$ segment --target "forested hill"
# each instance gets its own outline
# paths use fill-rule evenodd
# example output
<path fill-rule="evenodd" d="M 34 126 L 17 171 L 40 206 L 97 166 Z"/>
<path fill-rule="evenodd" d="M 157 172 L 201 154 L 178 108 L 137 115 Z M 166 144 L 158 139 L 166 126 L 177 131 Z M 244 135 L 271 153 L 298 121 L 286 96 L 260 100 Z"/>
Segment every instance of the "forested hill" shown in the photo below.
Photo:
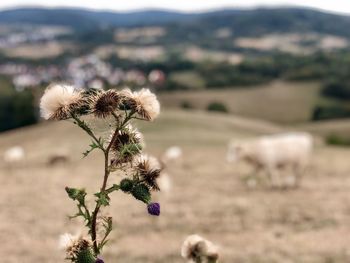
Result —
<path fill-rule="evenodd" d="M 67 26 L 79 30 L 89 30 L 98 28 L 115 27 L 145 26 L 154 25 L 185 29 L 185 31 L 191 30 L 194 32 L 206 34 L 223 27 L 228 27 L 234 30 L 235 35 L 239 36 L 246 35 L 257 35 L 276 32 L 299 32 L 310 31 L 335 35 L 350 37 L 350 17 L 341 15 L 327 13 L 311 9 L 301 8 L 262 8 L 249 10 L 231 9 L 220 10 L 200 13 L 184 13 L 172 11 L 156 10 L 148 10 L 131 12 L 91 11 L 93 10 L 61 8 L 59 9 L 35 8 L 20 8 L 0 11 L 0 24 L 22 24 L 20 23 L 33 24 L 58 25 Z"/>

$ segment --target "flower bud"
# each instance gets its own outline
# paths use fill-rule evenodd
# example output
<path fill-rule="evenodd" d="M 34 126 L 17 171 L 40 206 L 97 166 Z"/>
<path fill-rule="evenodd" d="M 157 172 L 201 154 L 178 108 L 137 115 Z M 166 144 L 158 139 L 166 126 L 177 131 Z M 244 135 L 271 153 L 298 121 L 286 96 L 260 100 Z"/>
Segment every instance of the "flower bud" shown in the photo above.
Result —
<path fill-rule="evenodd" d="M 150 203 L 149 205 L 148 203 L 147 210 L 148 208 L 148 212 L 150 215 L 159 216 L 160 214 L 160 204 L 158 203 Z"/>
<path fill-rule="evenodd" d="M 78 255 L 77 256 L 77 263 L 96 263 L 96 260 L 92 253 L 91 249 L 87 248 L 87 249 L 80 251 Z"/>
<path fill-rule="evenodd" d="M 121 179 L 120 185 L 120 189 L 125 192 L 130 192 L 133 187 L 134 183 L 131 179 L 126 178 L 122 180 Z"/>
<path fill-rule="evenodd" d="M 149 203 L 151 199 L 151 195 L 149 190 L 147 186 L 144 184 L 139 184 L 135 186 L 134 186 L 132 190 L 131 191 L 132 195 L 137 199 L 147 204 Z"/>
<path fill-rule="evenodd" d="M 85 190 L 83 189 L 79 189 L 66 187 L 65 190 L 70 198 L 73 200 L 76 200 L 80 202 L 80 203 L 84 202 L 84 201 L 86 194 Z"/>

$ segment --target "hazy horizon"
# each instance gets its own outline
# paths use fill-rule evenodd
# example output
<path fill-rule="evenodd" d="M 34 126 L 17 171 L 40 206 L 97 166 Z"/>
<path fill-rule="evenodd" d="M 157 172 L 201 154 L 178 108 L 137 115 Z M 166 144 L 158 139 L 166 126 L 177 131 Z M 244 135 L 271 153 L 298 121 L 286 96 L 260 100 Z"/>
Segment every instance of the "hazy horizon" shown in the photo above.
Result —
<path fill-rule="evenodd" d="M 321 3 L 318 1 L 307 1 L 300 5 L 297 1 L 263 0 L 236 1 L 233 5 L 231 0 L 221 0 L 213 2 L 214 1 L 205 1 L 193 3 L 179 3 L 175 1 L 141 1 L 137 0 L 126 3 L 120 3 L 117 7 L 112 3 L 105 0 L 98 1 L 98 7 L 95 1 L 75 1 L 72 3 L 67 0 L 58 0 L 43 4 L 38 1 L 19 0 L 15 1 L 11 0 L 3 0 L 0 4 L 0 10 L 6 10 L 20 8 L 72 8 L 93 10 L 100 11 L 127 12 L 140 11 L 154 9 L 189 13 L 194 12 L 202 12 L 223 9 L 243 9 L 266 8 L 286 8 L 290 7 L 307 8 L 319 10 L 333 13 L 350 14 L 350 2 L 340 0 L 331 2 L 333 4 L 325 3 Z"/>

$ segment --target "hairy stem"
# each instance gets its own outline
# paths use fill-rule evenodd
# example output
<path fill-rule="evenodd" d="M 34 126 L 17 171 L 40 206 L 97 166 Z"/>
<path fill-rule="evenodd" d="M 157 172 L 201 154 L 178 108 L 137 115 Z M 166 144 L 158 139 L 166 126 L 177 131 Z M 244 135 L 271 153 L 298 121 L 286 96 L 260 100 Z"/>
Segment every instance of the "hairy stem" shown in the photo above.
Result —
<path fill-rule="evenodd" d="M 80 120 L 80 118 L 74 114 L 71 115 L 74 120 L 75 120 L 76 124 L 84 130 L 89 136 L 93 138 L 93 139 L 102 151 L 104 151 L 103 144 L 102 146 L 101 142 L 96 136 L 93 132 L 87 125 L 84 121 Z"/>
<path fill-rule="evenodd" d="M 111 140 L 107 147 L 104 151 L 104 175 L 103 182 L 99 193 L 107 191 L 106 190 L 108 179 L 110 173 L 109 166 L 109 156 L 110 150 L 112 146 L 116 139 L 119 132 L 127 123 L 132 117 L 133 113 L 135 112 L 131 112 L 128 116 L 127 114 L 121 124 L 119 123 L 119 119 L 117 115 L 113 113 L 113 115 L 115 118 L 117 122 L 117 126 L 115 130 Z M 101 207 L 101 205 L 97 202 L 94 210 L 92 214 L 91 231 L 91 237 L 92 239 L 94 252 L 96 256 L 100 253 L 100 247 L 97 240 L 97 217 Z"/>

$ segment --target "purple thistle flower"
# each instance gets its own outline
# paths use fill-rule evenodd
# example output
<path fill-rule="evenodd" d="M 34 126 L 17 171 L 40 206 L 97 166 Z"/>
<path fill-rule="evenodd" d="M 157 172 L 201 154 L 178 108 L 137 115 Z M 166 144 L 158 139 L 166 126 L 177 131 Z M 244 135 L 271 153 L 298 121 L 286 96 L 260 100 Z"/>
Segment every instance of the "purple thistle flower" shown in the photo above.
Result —
<path fill-rule="evenodd" d="M 159 216 L 160 214 L 160 204 L 158 203 L 150 203 L 149 205 L 148 203 L 147 210 L 148 208 L 148 212 L 150 215 Z"/>
<path fill-rule="evenodd" d="M 102 259 L 98 258 L 97 258 L 95 262 L 96 263 L 104 263 L 104 261 Z"/>

